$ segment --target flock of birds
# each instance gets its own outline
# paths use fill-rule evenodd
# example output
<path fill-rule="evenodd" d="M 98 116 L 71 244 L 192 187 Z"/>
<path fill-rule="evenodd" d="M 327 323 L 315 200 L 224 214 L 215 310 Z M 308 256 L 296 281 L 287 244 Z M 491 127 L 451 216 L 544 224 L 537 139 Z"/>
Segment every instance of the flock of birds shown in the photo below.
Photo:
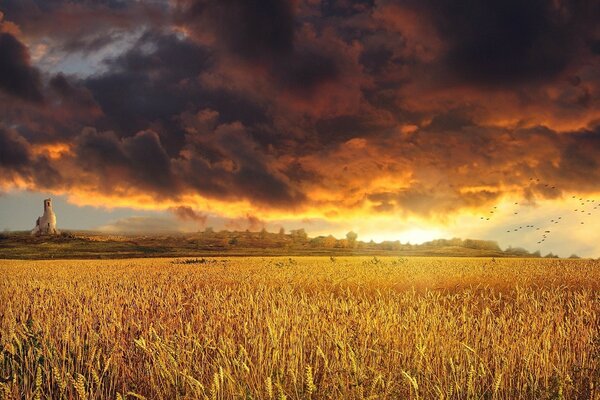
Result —
<path fill-rule="evenodd" d="M 557 216 L 542 224 L 534 225 L 536 224 L 516 225 L 506 231 L 508 233 L 513 233 L 528 230 L 540 233 L 537 244 L 541 244 L 545 242 L 553 231 L 550 227 L 554 227 L 556 225 L 563 224 L 572 217 L 583 226 L 585 223 L 584 218 L 592 217 L 592 213 L 600 207 L 600 201 L 576 196 L 572 196 L 571 199 L 577 201 L 578 204 L 570 216 Z M 494 206 L 486 216 L 481 216 L 480 219 L 486 221 L 493 220 L 498 214 L 498 207 Z M 546 183 L 540 183 L 540 179 L 534 178 L 530 178 L 530 183 L 542 185 L 549 190 L 559 190 L 553 185 Z M 513 211 L 513 216 L 517 216 L 522 210 L 523 204 L 516 202 L 513 205 L 518 207 Z"/>

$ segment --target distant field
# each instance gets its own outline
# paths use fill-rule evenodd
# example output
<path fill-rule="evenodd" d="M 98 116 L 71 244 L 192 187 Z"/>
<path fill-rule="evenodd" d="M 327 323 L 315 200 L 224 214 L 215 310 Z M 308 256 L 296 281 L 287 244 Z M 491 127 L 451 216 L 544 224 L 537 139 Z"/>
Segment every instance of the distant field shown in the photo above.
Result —
<path fill-rule="evenodd" d="M 359 257 L 256 257 L 244 258 L 30 261 L 0 260 L 0 394 L 9 399 L 234 399 L 560 399 L 600 399 L 600 262 L 588 260 Z"/>
<path fill-rule="evenodd" d="M 357 241 L 351 245 L 345 239 L 337 240 L 332 237 L 322 237 L 312 238 L 287 234 L 255 232 L 222 232 L 203 233 L 136 235 L 111 235 L 95 232 L 85 232 L 69 233 L 57 236 L 32 236 L 27 232 L 19 232 L 0 234 L 0 258 L 9 259 L 103 259 L 165 257 L 238 256 L 329 255 L 338 256 L 357 255 L 432 256 L 477 257 L 539 257 L 541 254 L 530 254 L 526 250 L 517 248 L 501 250 L 495 242 L 466 239 L 439 240 L 418 245 L 402 244 L 398 241 L 377 243 Z"/>

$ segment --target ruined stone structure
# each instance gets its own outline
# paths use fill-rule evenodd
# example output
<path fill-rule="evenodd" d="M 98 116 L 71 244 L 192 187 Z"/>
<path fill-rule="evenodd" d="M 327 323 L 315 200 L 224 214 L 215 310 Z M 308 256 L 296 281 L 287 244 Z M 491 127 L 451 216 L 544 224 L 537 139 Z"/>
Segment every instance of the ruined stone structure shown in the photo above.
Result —
<path fill-rule="evenodd" d="M 37 218 L 36 224 L 35 228 L 31 232 L 32 235 L 51 235 L 60 234 L 56 228 L 56 217 L 52 207 L 52 202 L 49 198 L 44 200 L 44 214 L 40 217 Z"/>

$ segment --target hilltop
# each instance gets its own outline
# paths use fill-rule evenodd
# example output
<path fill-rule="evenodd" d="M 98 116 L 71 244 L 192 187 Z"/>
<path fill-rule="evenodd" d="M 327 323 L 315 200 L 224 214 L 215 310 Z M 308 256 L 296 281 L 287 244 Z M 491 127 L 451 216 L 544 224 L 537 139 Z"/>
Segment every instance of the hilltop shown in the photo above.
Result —
<path fill-rule="evenodd" d="M 484 257 L 542 257 L 539 252 L 531 253 L 521 248 L 502 249 L 495 241 L 468 239 L 441 239 L 419 244 L 402 243 L 398 241 L 368 242 L 360 241 L 351 236 L 345 239 L 337 239 L 332 236 L 309 237 L 303 230 L 294 230 L 289 233 L 280 233 L 240 231 L 222 231 L 216 232 L 209 229 L 203 232 L 186 234 L 177 233 L 169 234 L 130 235 L 124 234 L 117 235 L 94 232 L 66 232 L 56 236 L 32 236 L 24 232 L 5 233 L 0 235 L 0 258 L 15 259 L 84 259 L 107 258 L 152 257 L 192 257 L 196 256 L 305 255 L 328 255 L 332 256 L 353 255 L 431 256 Z M 551 253 L 547 257 L 555 257 Z"/>

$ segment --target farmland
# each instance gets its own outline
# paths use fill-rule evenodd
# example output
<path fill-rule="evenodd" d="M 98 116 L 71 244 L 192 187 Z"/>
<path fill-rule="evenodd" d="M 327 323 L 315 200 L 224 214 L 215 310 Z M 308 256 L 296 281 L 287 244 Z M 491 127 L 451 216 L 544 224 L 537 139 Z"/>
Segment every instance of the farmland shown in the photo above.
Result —
<path fill-rule="evenodd" d="M 405 257 L 409 256 L 496 257 L 542 257 L 539 252 L 531 253 L 521 248 L 509 248 L 502 250 L 496 242 L 468 239 L 437 240 L 417 245 L 396 241 L 372 242 L 355 241 L 351 242 L 345 239 L 337 239 L 332 236 L 321 236 L 310 239 L 303 230 L 286 234 L 281 233 L 238 231 L 203 232 L 195 233 L 110 235 L 99 232 L 68 232 L 55 236 L 33 236 L 28 232 L 16 232 L 0 234 L 0 257 L 6 259 L 101 259 L 161 257 L 165 258 L 182 257 L 239 256 L 347 256 L 351 255 L 372 256 L 388 255 Z M 546 257 L 555 257 L 552 253 Z"/>
<path fill-rule="evenodd" d="M 31 261 L 0 260 L 0 393 L 4 398 L 47 399 L 231 399 L 364 399 L 476 399 L 555 398 L 600 399 L 600 262 L 591 260 L 457 258 L 329 257 L 277 257 Z"/>

